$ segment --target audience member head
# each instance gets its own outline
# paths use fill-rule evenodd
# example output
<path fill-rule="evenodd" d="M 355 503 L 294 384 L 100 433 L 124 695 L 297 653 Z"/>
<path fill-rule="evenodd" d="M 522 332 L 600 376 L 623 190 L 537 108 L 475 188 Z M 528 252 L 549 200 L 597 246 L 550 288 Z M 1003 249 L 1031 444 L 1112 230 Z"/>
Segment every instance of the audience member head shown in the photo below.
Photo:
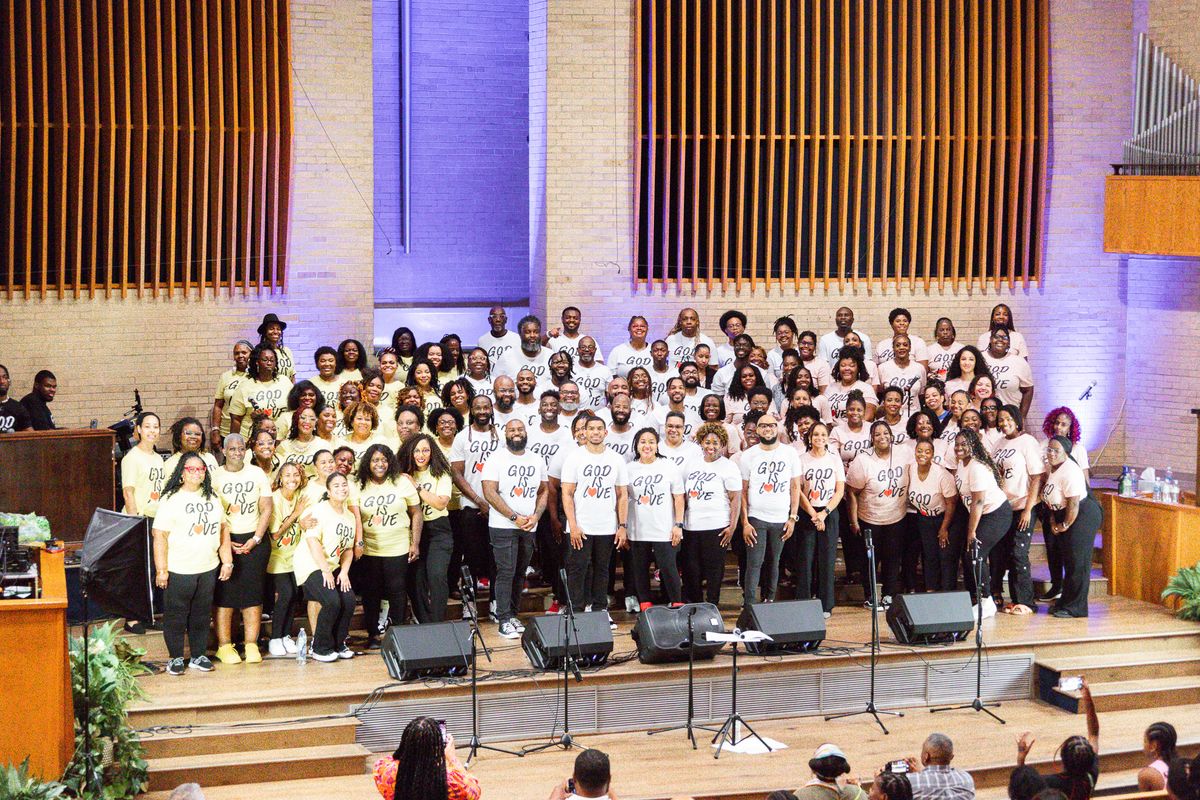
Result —
<path fill-rule="evenodd" d="M 1027 765 L 1020 765 L 1011 772 L 1008 783 L 1008 797 L 1012 800 L 1031 800 L 1046 787 L 1045 779 L 1034 767 Z"/>
<path fill-rule="evenodd" d="M 826 782 L 834 782 L 841 776 L 850 772 L 850 766 L 844 753 L 836 744 L 828 743 L 819 746 L 807 764 L 815 777 Z"/>
<path fill-rule="evenodd" d="M 581 752 L 576 758 L 573 771 L 574 793 L 582 797 L 601 797 L 608 794 L 611 780 L 611 771 L 609 757 L 601 751 L 593 748 L 589 748 Z"/>
<path fill-rule="evenodd" d="M 36 373 L 34 379 L 34 391 L 43 401 L 48 403 L 53 401 L 57 391 L 57 381 L 55 375 L 48 370 L 43 369 Z"/>
<path fill-rule="evenodd" d="M 445 746 L 438 721 L 429 716 L 421 716 L 413 719 L 405 728 L 399 745 L 392 756 L 398 762 L 395 796 L 396 800 L 421 800 L 446 797 L 448 792 Z"/>
<path fill-rule="evenodd" d="M 1164 722 L 1157 722 L 1150 725 L 1145 731 L 1143 747 L 1145 753 L 1148 757 L 1162 761 L 1169 766 L 1177 756 L 1177 732 L 1171 724 Z"/>
<path fill-rule="evenodd" d="M 1170 763 L 1167 784 L 1168 796 L 1173 800 L 1200 800 L 1200 757 L 1192 759 L 1176 758 Z"/>
<path fill-rule="evenodd" d="M 953 743 L 949 737 L 940 733 L 933 733 L 928 736 L 923 745 L 921 755 L 921 761 L 923 765 L 931 765 L 948 766 L 954 758 Z"/>
<path fill-rule="evenodd" d="M 1069 789 L 1067 793 L 1069 800 L 1088 800 L 1094 788 L 1092 781 L 1092 772 L 1097 756 L 1096 752 L 1086 737 L 1076 735 L 1067 738 L 1060 747 L 1059 754 L 1065 776 L 1069 782 Z"/>
<path fill-rule="evenodd" d="M 906 774 L 887 772 L 880 772 L 875 778 L 871 785 L 869 796 L 869 800 L 913 800 L 911 782 Z"/>

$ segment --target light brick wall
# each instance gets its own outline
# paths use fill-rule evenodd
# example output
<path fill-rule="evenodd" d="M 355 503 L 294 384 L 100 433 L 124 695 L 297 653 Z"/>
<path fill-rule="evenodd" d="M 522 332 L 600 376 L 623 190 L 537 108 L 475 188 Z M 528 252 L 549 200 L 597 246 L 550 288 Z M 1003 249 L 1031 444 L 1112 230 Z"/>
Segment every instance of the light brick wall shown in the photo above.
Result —
<path fill-rule="evenodd" d="M 1148 20 L 1150 37 L 1158 45 L 1193 78 L 1200 80 L 1200 0 L 1149 0 Z"/>
<path fill-rule="evenodd" d="M 633 143 L 632 2 L 603 7 L 585 0 L 556 0 L 549 4 L 547 31 L 547 201 L 546 294 L 541 311 L 575 303 L 583 309 L 586 328 L 598 334 L 606 351 L 619 341 L 631 312 L 649 317 L 653 336 L 664 336 L 683 304 L 699 309 L 706 332 L 717 337 L 716 319 L 725 308 L 742 308 L 751 318 L 750 333 L 769 342 L 772 319 L 791 312 L 802 325 L 824 332 L 831 329 L 833 313 L 842 304 L 855 308 L 861 326 L 874 338 L 885 332 L 887 311 L 900 304 L 914 312 L 914 330 L 928 339 L 936 316 L 952 316 L 963 340 L 971 340 L 986 327 L 988 311 L 999 300 L 1010 304 L 1034 354 L 1036 417 L 1058 404 L 1071 404 L 1082 417 L 1089 449 L 1099 448 L 1114 427 L 1123 395 L 1125 322 L 1119 257 L 1102 252 L 1103 178 L 1111 161 L 1118 160 L 1130 123 L 1130 68 L 1133 49 L 1130 3 L 1113 0 L 1067 0 L 1051 3 L 1052 137 L 1049 171 L 1045 280 L 1039 288 L 965 292 L 829 291 L 714 292 L 633 291 L 631 280 Z M 1104 453 L 1105 462 L 1120 463 L 1124 452 L 1119 428 Z M 1091 399 L 1080 403 L 1078 397 L 1094 379 L 1098 383 Z"/>
<path fill-rule="evenodd" d="M 317 345 L 350 337 L 369 339 L 372 319 L 372 224 L 369 206 L 359 197 L 372 195 L 371 4 L 368 0 L 291 0 L 292 58 L 295 71 L 292 201 L 287 292 L 277 296 L 102 298 L 87 300 L 17 300 L 0 303 L 0 361 L 10 368 L 18 398 L 30 390 L 34 372 L 45 367 L 56 373 L 60 391 L 52 407 L 60 427 L 85 426 L 94 417 L 102 427 L 112 423 L 132 404 L 134 387 L 140 388 L 144 405 L 171 420 L 186 414 L 207 418 L 218 375 L 231 365 L 231 344 L 238 338 L 258 339 L 254 331 L 266 311 L 274 311 L 290 322 L 285 341 L 303 362 Z"/>

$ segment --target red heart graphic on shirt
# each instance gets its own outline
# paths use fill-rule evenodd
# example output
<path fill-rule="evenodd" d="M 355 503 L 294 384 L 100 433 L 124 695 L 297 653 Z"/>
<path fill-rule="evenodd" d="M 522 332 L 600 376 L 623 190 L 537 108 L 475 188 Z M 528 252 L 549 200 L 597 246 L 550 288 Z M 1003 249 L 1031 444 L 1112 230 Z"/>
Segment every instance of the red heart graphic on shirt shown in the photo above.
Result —
<path fill-rule="evenodd" d="M 524 492 L 523 487 L 514 487 L 512 490 L 512 496 L 522 496 Z"/>
<path fill-rule="evenodd" d="M 773 492 L 774 488 L 774 484 L 768 483 L 763 484 L 762 491 L 768 493 Z"/>
<path fill-rule="evenodd" d="M 698 498 L 699 494 L 699 490 L 691 490 L 693 491 L 689 492 L 689 496 L 693 498 Z"/>
<path fill-rule="evenodd" d="M 483 462 L 475 462 L 473 468 L 473 472 L 481 473 L 483 468 Z"/>
<path fill-rule="evenodd" d="M 650 503 L 650 497 L 647 495 L 643 495 L 639 498 L 639 502 L 644 505 Z"/>
<path fill-rule="evenodd" d="M 820 493 L 821 492 L 813 490 L 815 491 L 810 491 L 810 499 L 816 499 L 820 497 Z"/>
<path fill-rule="evenodd" d="M 597 492 L 597 487 L 588 487 L 586 490 L 586 494 L 590 496 L 596 496 Z"/>
<path fill-rule="evenodd" d="M 197 534 L 201 534 L 204 530 L 204 526 L 202 524 L 198 524 L 193 526 L 193 532 Z"/>
<path fill-rule="evenodd" d="M 891 489 L 888 489 L 883 492 L 883 496 L 888 497 L 892 496 L 893 492 Z"/>
<path fill-rule="evenodd" d="M 150 498 L 152 501 L 156 501 L 160 499 L 160 495 L 159 492 L 155 491 L 151 493 Z"/>
<path fill-rule="evenodd" d="M 370 518 L 370 524 L 373 526 L 380 526 L 383 521 L 382 515 L 377 514 Z"/>
<path fill-rule="evenodd" d="M 228 512 L 231 516 L 232 515 L 240 513 L 242 507 L 238 504 L 233 504 L 229 507 Z"/>

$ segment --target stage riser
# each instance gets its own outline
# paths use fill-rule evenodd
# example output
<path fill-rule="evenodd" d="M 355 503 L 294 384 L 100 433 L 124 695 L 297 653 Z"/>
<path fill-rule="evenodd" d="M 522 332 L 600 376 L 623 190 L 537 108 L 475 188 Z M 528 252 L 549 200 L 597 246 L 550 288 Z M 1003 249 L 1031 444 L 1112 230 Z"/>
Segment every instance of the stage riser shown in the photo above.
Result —
<path fill-rule="evenodd" d="M 177 732 L 168 732 L 145 736 L 141 740 L 145 750 L 146 758 L 150 759 L 246 752 L 256 750 L 348 744 L 355 744 L 355 732 L 359 723 L 353 718 L 307 723 L 291 723 L 281 720 L 277 725 L 213 729 L 199 728 L 192 732 L 176 727 Z"/>
<path fill-rule="evenodd" d="M 186 782 L 195 782 L 205 786 L 220 786 L 268 781 L 285 777 L 292 780 L 343 775 L 361 775 L 365 769 L 368 754 L 357 745 L 341 745 L 336 746 L 257 751 L 255 760 L 239 759 L 224 763 L 215 755 L 169 760 L 178 762 L 176 766 L 167 766 L 149 761 L 149 791 L 165 791 Z"/>
<path fill-rule="evenodd" d="M 740 673 L 738 683 L 739 711 L 749 719 L 804 716 L 855 710 L 865 706 L 869 689 L 869 673 L 861 667 L 819 669 L 760 675 Z M 610 686 L 586 682 L 570 686 L 571 731 L 578 733 L 641 730 L 683 722 L 686 711 L 687 680 Z M 879 666 L 875 695 L 879 706 L 891 708 L 920 707 L 969 701 L 974 695 L 976 673 L 974 662 L 961 659 Z M 561 726 L 560 685 L 555 685 L 553 675 L 546 675 L 539 692 L 516 692 L 479 699 L 479 726 L 481 739 L 497 741 L 548 737 L 556 722 Z M 470 697 L 418 699 L 382 704 L 361 713 L 357 741 L 368 749 L 382 751 L 394 748 L 396 731 L 418 714 L 447 720 L 448 726 L 459 740 L 470 736 Z M 1000 656 L 993 654 L 984 666 L 983 693 L 984 700 L 1027 699 L 1031 693 L 1033 656 L 1029 653 Z M 697 677 L 695 684 L 696 717 L 701 720 L 720 720 L 729 712 L 730 682 L 727 673 L 719 677 Z"/>
<path fill-rule="evenodd" d="M 1182 655 L 1175 661 L 1146 664 L 1115 664 L 1111 666 L 1093 667 L 1086 670 L 1070 670 L 1063 673 L 1071 675 L 1086 674 L 1088 681 L 1093 685 L 1105 682 L 1191 676 L 1200 676 L 1200 656 L 1187 657 Z M 1051 675 L 1052 682 L 1056 685 L 1060 672 L 1053 670 L 1047 670 Z"/>

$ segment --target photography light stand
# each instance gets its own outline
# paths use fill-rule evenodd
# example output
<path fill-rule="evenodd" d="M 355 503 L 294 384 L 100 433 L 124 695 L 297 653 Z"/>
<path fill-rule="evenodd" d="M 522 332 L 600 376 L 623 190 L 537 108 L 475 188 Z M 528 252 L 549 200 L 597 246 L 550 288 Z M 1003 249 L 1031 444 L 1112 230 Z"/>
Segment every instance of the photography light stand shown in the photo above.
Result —
<path fill-rule="evenodd" d="M 1001 706 L 999 702 L 984 703 L 981 698 L 982 682 L 982 651 L 983 645 L 982 622 L 983 618 L 982 601 L 985 589 L 982 584 L 982 569 L 983 561 L 980 551 L 978 538 L 972 543 L 973 553 L 973 571 L 976 582 L 976 624 L 975 637 L 976 641 L 975 656 L 977 667 L 977 676 L 975 697 L 971 703 L 929 709 L 931 713 L 969 709 L 987 714 L 1003 725 L 1007 722 L 989 709 Z"/>
<path fill-rule="evenodd" d="M 472 631 L 470 652 L 471 666 L 471 737 L 467 744 L 457 746 L 470 748 L 465 762 L 469 766 L 480 749 L 521 757 L 525 753 L 483 744 L 480 740 L 478 726 L 478 707 L 477 694 L 478 676 L 477 663 L 478 647 L 482 646 L 486 658 L 491 661 L 490 652 L 483 638 L 479 625 L 473 579 L 468 567 L 463 564 L 460 582 L 460 590 L 463 606 L 467 611 Z"/>
<path fill-rule="evenodd" d="M 538 752 L 557 747 L 567 750 L 574 748 L 587 749 L 576 741 L 570 730 L 569 713 L 569 692 L 570 678 L 572 674 L 577 682 L 582 682 L 582 676 L 576 660 L 571 654 L 570 634 L 574 632 L 577 652 L 581 649 L 566 569 L 562 568 L 560 574 L 566 599 L 566 606 L 562 613 L 564 652 L 562 667 L 563 706 L 564 710 L 563 733 L 556 739 L 550 742 L 524 749 L 523 754 Z"/>
<path fill-rule="evenodd" d="M 867 714 L 871 715 L 885 734 L 889 734 L 879 715 L 903 717 L 903 712 L 878 710 L 875 701 L 876 669 L 877 656 L 880 647 L 878 611 L 878 588 L 877 584 L 875 552 L 871 529 L 863 526 L 862 531 L 867 555 L 867 567 L 869 579 L 872 625 L 870 660 L 870 675 L 869 696 L 865 710 L 826 716 L 824 721 L 829 721 Z"/>
<path fill-rule="evenodd" d="M 689 610 L 687 615 L 688 637 L 686 642 L 688 653 L 688 691 L 687 720 L 685 724 L 660 728 L 648 731 L 648 736 L 666 732 L 686 729 L 688 737 L 694 749 L 698 749 L 697 742 L 694 731 L 698 729 L 716 733 L 720 733 L 717 728 L 694 724 L 694 625 L 693 618 L 699 608 L 693 605 Z"/>

